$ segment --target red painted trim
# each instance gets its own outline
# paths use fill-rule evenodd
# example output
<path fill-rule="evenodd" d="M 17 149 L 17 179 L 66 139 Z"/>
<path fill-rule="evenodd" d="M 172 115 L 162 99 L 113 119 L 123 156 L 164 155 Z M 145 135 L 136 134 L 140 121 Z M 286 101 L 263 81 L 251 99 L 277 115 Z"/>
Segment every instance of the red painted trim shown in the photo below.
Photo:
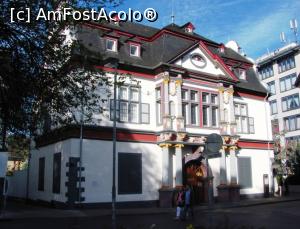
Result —
<path fill-rule="evenodd" d="M 239 81 L 238 79 L 231 71 L 228 67 L 218 55 L 214 54 L 208 49 L 204 43 L 205 42 L 200 41 L 199 44 L 213 59 L 217 60 L 220 64 L 225 70 L 232 78 L 233 80 L 238 81 Z"/>
<path fill-rule="evenodd" d="M 117 132 L 117 140 L 122 141 L 131 141 L 148 142 L 156 142 L 157 140 L 157 136 L 153 134 L 141 134 L 133 133 Z"/>
<path fill-rule="evenodd" d="M 268 149 L 272 150 L 274 146 L 273 147 L 273 143 L 269 143 L 269 144 L 265 142 L 256 142 L 242 141 L 242 140 L 238 142 L 238 147 L 242 148 L 246 148 L 261 149 Z"/>
<path fill-rule="evenodd" d="M 142 77 L 150 79 L 155 79 L 155 75 L 148 74 L 144 73 L 140 73 L 132 71 L 123 70 L 119 69 L 115 69 L 107 67 L 101 66 L 94 66 L 98 69 L 99 69 L 110 72 L 114 72 L 116 71 L 118 73 L 123 74 L 127 74 L 132 75 L 138 77 Z"/>
<path fill-rule="evenodd" d="M 238 96 L 247 98 L 259 100 L 264 101 L 265 99 L 265 97 L 263 96 L 252 94 L 241 92 L 235 92 Z"/>

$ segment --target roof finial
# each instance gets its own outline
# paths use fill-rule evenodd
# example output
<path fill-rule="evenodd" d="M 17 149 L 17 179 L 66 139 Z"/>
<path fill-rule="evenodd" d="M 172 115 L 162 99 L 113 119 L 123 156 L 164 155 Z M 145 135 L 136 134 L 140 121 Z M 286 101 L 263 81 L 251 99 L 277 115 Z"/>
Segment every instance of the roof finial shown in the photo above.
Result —
<path fill-rule="evenodd" d="M 171 2 L 172 6 L 171 20 L 172 24 L 174 24 L 175 19 L 174 10 L 174 0 L 172 0 L 172 4 Z"/>

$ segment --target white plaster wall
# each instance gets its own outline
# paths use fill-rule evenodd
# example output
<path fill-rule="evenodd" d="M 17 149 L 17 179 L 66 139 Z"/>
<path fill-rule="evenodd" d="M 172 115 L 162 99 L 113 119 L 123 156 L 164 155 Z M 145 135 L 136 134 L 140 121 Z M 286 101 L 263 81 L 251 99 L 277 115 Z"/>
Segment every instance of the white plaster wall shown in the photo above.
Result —
<path fill-rule="evenodd" d="M 251 157 L 252 181 L 252 188 L 242 189 L 240 191 L 241 194 L 255 194 L 262 193 L 264 192 L 263 185 L 263 174 L 268 174 L 269 180 L 269 186 L 271 190 L 272 180 L 271 165 L 270 158 L 273 154 L 272 152 L 267 150 L 247 149 L 243 149 L 239 151 L 238 157 Z"/>
<path fill-rule="evenodd" d="M 112 174 L 112 142 L 108 141 L 90 140 L 84 140 L 83 143 L 82 166 L 85 167 L 85 171 L 81 174 L 86 178 L 82 185 L 86 189 L 82 196 L 85 197 L 85 203 L 106 202 L 111 202 Z M 158 200 L 158 190 L 161 185 L 161 165 L 162 167 L 161 158 L 161 149 L 155 144 L 143 143 L 139 143 L 117 142 L 116 152 L 137 153 L 142 153 L 142 194 L 119 195 L 117 194 L 117 201 L 121 202 L 124 201 L 135 201 Z M 118 191 L 118 153 L 116 156 L 116 188 Z M 79 140 L 74 139 L 72 142 L 72 150 L 79 146 Z"/>
<path fill-rule="evenodd" d="M 174 63 L 177 65 L 179 65 L 187 69 L 204 72 L 217 75 L 220 74 L 220 75 L 224 75 L 223 71 L 219 68 L 208 58 L 206 54 L 204 54 L 202 50 L 198 47 L 199 48 L 196 48 L 186 55 L 181 59 Z M 206 60 L 207 63 L 205 67 L 203 68 L 196 67 L 191 61 L 190 59 L 190 55 L 196 53 L 198 53 L 202 55 Z"/>
<path fill-rule="evenodd" d="M 67 192 L 65 184 L 67 180 L 66 173 L 68 171 L 68 167 L 66 167 L 66 161 L 67 163 L 69 158 L 71 147 L 71 140 L 66 140 L 37 149 L 31 151 L 32 156 L 31 157 L 30 167 L 29 186 L 29 197 L 34 200 L 40 199 L 46 201 L 53 201 L 51 200 L 62 202 L 66 202 L 66 198 L 65 193 Z M 53 157 L 54 153 L 58 153 L 61 152 L 61 174 L 60 193 L 56 194 L 52 192 L 53 168 Z M 44 191 L 38 191 L 38 178 L 39 158 L 45 157 L 45 168 L 44 187 Z"/>
<path fill-rule="evenodd" d="M 248 108 L 248 116 L 254 118 L 254 123 L 255 133 L 253 134 L 243 134 L 237 133 L 239 134 L 241 138 L 252 139 L 270 141 L 272 140 L 272 136 L 271 125 L 269 109 L 270 109 L 268 102 L 267 102 L 260 100 L 252 99 L 243 97 L 243 98 L 238 97 L 234 97 L 234 102 L 241 103 L 246 103 Z"/>

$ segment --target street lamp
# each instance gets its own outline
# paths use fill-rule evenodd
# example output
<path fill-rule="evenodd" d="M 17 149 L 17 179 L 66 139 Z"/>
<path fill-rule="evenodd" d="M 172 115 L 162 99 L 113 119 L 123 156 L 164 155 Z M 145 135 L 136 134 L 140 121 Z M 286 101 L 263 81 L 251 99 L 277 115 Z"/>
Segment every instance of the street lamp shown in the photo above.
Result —
<path fill-rule="evenodd" d="M 116 162 L 116 118 L 117 98 L 117 86 L 116 88 L 117 82 L 117 69 L 119 60 L 115 58 L 111 58 L 110 57 L 108 66 L 109 65 L 115 70 L 114 73 L 113 91 L 114 99 L 113 98 L 114 103 L 113 110 L 114 108 L 113 115 L 113 137 L 112 135 L 113 141 L 113 161 L 112 188 L 112 228 L 115 229 L 116 229 L 116 182 L 115 166 Z"/>

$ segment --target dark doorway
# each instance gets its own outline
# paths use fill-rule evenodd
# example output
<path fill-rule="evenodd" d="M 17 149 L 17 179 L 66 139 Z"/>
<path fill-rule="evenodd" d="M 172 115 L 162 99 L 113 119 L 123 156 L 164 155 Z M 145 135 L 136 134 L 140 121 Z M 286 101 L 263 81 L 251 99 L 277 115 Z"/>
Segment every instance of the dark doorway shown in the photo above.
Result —
<path fill-rule="evenodd" d="M 192 188 L 193 194 L 193 204 L 198 205 L 205 202 L 205 184 L 206 172 L 206 168 L 201 161 L 202 161 L 202 157 L 197 158 L 199 159 L 188 161 L 188 162 L 184 164 L 183 177 L 183 181 L 184 185 L 188 185 Z"/>

